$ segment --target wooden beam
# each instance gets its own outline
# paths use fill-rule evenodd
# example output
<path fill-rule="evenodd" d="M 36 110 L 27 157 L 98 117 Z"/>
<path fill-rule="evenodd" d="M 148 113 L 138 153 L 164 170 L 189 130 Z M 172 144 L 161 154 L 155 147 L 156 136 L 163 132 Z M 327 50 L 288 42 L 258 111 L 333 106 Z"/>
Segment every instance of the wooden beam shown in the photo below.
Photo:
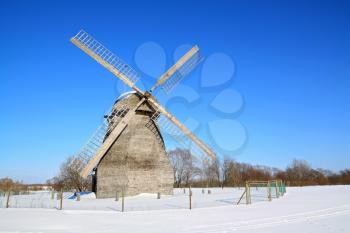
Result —
<path fill-rule="evenodd" d="M 236 205 L 240 205 L 239 204 L 241 201 L 243 197 L 246 193 L 246 188 L 245 190 L 241 196 L 236 204 Z"/>
<path fill-rule="evenodd" d="M 155 85 L 151 88 L 150 92 L 151 92 L 157 87 L 162 84 L 167 80 L 186 62 L 199 50 L 198 46 L 197 45 L 193 47 L 182 57 L 170 68 L 161 76 Z"/>
<path fill-rule="evenodd" d="M 116 76 L 121 80 L 127 85 L 137 92 L 143 95 L 143 93 L 128 77 L 116 68 L 107 62 L 102 58 L 95 53 L 83 44 L 77 40 L 74 37 L 70 39 L 71 42 L 99 63 Z"/>
<path fill-rule="evenodd" d="M 96 154 L 88 163 L 81 172 L 80 175 L 85 178 L 86 178 L 93 169 L 96 166 L 115 141 L 124 130 L 127 127 L 128 123 L 133 117 L 136 113 L 136 111 L 139 107 L 145 100 L 145 98 L 142 98 L 139 103 L 124 116 L 111 133 L 104 142 Z"/>
<path fill-rule="evenodd" d="M 213 159 L 216 159 L 216 155 L 213 151 L 213 150 L 197 137 L 185 126 L 178 120 L 177 121 L 176 117 L 169 113 L 165 108 L 161 106 L 158 102 L 151 98 L 148 99 L 148 100 L 155 108 L 157 110 L 163 114 L 174 124 L 188 137 L 194 142 L 208 155 Z"/>

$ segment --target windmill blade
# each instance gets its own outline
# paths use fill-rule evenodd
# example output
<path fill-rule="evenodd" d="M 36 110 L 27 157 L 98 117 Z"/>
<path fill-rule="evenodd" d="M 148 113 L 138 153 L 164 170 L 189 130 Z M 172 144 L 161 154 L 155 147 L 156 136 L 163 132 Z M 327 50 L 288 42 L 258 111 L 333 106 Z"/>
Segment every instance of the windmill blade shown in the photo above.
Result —
<path fill-rule="evenodd" d="M 99 128 L 87 144 L 83 147 L 82 151 L 78 153 L 73 161 L 73 166 L 75 166 L 75 169 L 79 171 L 81 176 L 85 179 L 99 162 L 105 154 L 124 130 L 127 127 L 128 123 L 133 117 L 136 113 L 136 111 L 141 104 L 146 100 L 143 97 L 139 102 L 132 110 L 127 107 L 123 107 L 119 110 L 113 113 L 112 114 L 113 118 L 109 119 L 108 123 L 105 123 L 101 126 Z M 121 118 L 118 120 L 115 118 Z"/>
<path fill-rule="evenodd" d="M 165 129 L 175 140 L 186 146 L 193 147 L 193 143 L 202 151 L 207 155 L 213 159 L 215 159 L 216 155 L 214 151 L 201 140 L 197 137 L 185 126 L 155 100 L 151 98 L 147 99 L 157 111 L 152 118 L 157 124 L 161 128 Z M 181 137 L 180 131 L 181 132 L 187 137 Z M 190 140 L 186 139 L 189 138 Z"/>
<path fill-rule="evenodd" d="M 167 94 L 188 74 L 202 61 L 202 57 L 200 53 L 199 54 L 199 50 L 198 46 L 195 46 L 191 49 L 182 57 L 167 71 L 161 76 L 155 85 L 151 88 L 150 92 L 154 91 L 158 86 L 162 86 L 161 87 L 166 94 Z"/>
<path fill-rule="evenodd" d="M 143 94 L 141 90 L 134 85 L 139 79 L 139 75 L 136 71 L 117 56 L 111 52 L 99 42 L 90 35 L 83 30 L 81 30 L 74 36 L 69 40 L 78 47 L 111 72 L 120 79 L 127 85 L 139 93 Z"/>
<path fill-rule="evenodd" d="M 119 109 L 113 109 L 109 115 L 98 128 L 91 137 L 81 150 L 73 157 L 71 164 L 75 171 L 81 172 L 82 170 L 88 163 L 97 153 L 103 144 L 106 139 L 114 129 L 117 125 L 121 118 L 127 114 L 130 109 L 129 105 L 125 104 Z"/>

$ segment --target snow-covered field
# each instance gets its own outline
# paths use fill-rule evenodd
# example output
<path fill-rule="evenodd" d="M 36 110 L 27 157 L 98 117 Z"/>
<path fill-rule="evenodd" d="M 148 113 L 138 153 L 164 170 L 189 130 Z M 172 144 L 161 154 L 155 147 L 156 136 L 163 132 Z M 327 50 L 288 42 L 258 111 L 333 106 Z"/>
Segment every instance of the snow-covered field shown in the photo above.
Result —
<path fill-rule="evenodd" d="M 193 189 L 193 210 L 188 210 L 188 196 L 181 190 L 175 190 L 175 196 L 162 196 L 160 200 L 156 199 L 156 195 L 145 194 L 125 199 L 125 208 L 127 212 L 120 212 L 121 201 L 117 202 L 112 199 L 99 200 L 84 198 L 79 202 L 65 198 L 62 211 L 44 206 L 47 209 L 37 208 L 18 208 L 0 209 L 0 233 L 17 232 L 94 232 L 98 233 L 111 232 L 204 232 L 261 232 L 276 233 L 315 232 L 319 233 L 330 232 L 350 232 L 350 186 L 314 186 L 299 188 L 287 188 L 287 194 L 269 203 L 265 197 L 266 190 L 256 190 L 252 205 L 234 205 L 243 190 L 229 188 L 219 189 L 212 189 L 212 194 L 202 194 L 200 189 Z"/>

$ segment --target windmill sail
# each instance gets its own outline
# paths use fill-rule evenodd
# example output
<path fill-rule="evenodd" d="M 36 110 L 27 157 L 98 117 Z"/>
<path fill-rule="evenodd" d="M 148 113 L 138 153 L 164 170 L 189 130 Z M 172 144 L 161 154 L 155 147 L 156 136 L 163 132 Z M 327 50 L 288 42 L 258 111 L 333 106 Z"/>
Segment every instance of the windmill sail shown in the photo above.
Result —
<path fill-rule="evenodd" d="M 139 92 L 140 90 L 134 85 L 140 78 L 139 74 L 131 67 L 116 55 L 110 51 L 99 42 L 86 32 L 84 30 L 80 30 L 75 36 L 71 38 L 71 42 L 74 44 L 106 68 L 120 79 L 126 84 L 130 87 Z"/>
<path fill-rule="evenodd" d="M 204 154 L 214 159 L 216 158 L 216 155 L 210 147 L 208 146 L 201 140 L 197 137 L 184 125 L 171 114 L 163 107 L 159 103 L 152 99 L 147 99 L 153 106 L 157 111 L 153 116 L 152 119 L 156 122 L 158 126 L 170 135 L 174 139 L 183 145 L 195 149 L 201 153 L 199 154 Z M 187 137 L 183 137 L 184 134 Z"/>
<path fill-rule="evenodd" d="M 151 91 L 153 91 L 156 87 L 161 86 L 161 88 L 166 94 L 170 93 L 183 78 L 188 74 L 201 62 L 203 58 L 200 53 L 199 50 L 198 46 L 195 46 L 190 50 L 182 57 L 166 72 L 161 76 L 157 82 L 154 87 L 152 87 Z"/>
<path fill-rule="evenodd" d="M 100 160 L 105 154 L 119 136 L 124 130 L 127 126 L 129 121 L 135 116 L 136 112 L 136 111 L 145 100 L 144 98 L 140 100 L 140 102 L 132 109 L 128 110 L 128 112 L 119 120 L 121 121 L 115 121 L 118 122 L 113 128 L 109 127 L 110 131 L 109 135 L 107 130 L 107 136 L 98 150 L 87 162 L 86 164 L 80 173 L 82 177 L 87 177 L 94 167 L 98 164 Z M 123 112 L 120 113 L 123 114 Z"/>

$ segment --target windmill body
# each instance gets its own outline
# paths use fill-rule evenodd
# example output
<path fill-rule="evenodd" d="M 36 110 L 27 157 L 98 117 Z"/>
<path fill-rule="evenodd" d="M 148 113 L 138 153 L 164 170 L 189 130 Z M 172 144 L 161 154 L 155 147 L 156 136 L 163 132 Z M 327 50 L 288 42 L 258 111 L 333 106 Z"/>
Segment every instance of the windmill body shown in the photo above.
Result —
<path fill-rule="evenodd" d="M 155 193 L 159 192 L 168 195 L 173 193 L 173 188 L 174 178 L 173 171 L 168 158 L 166 154 L 165 147 L 162 137 L 158 128 L 151 118 L 154 112 L 151 106 L 146 102 L 138 108 L 133 119 L 115 141 L 96 167 L 95 176 L 96 197 L 101 198 L 115 197 L 116 193 L 123 190 L 126 196 L 135 195 L 141 193 Z M 142 97 L 135 93 L 128 93 L 117 100 L 113 107 L 112 114 L 121 110 L 126 106 L 134 108 Z M 109 117 L 116 121 L 120 121 L 123 115 L 119 117 Z M 111 126 L 119 122 L 111 122 Z"/>
<path fill-rule="evenodd" d="M 163 107 L 155 98 L 152 93 L 156 88 L 161 87 L 166 94 L 168 93 L 202 60 L 197 46 L 193 47 L 160 77 L 155 85 L 148 91 L 142 91 L 135 84 L 139 78 L 138 73 L 86 32 L 82 30 L 70 40 L 74 44 L 99 63 L 130 87 L 133 91 L 122 95 L 115 103 L 111 112 L 106 118 L 106 123 L 102 124 L 84 147 L 75 157 L 72 163 L 83 178 L 88 177 L 94 169 L 93 180 L 95 190 L 98 198 L 115 197 L 116 193 L 122 191 L 127 195 L 133 195 L 141 193 L 155 193 L 172 194 L 172 188 L 174 180 L 174 174 L 166 153 L 164 142 L 160 130 L 169 136 L 182 146 L 191 147 L 191 153 L 198 156 L 200 155 L 215 159 L 216 155 L 205 143 L 198 138 L 184 125 Z"/>

